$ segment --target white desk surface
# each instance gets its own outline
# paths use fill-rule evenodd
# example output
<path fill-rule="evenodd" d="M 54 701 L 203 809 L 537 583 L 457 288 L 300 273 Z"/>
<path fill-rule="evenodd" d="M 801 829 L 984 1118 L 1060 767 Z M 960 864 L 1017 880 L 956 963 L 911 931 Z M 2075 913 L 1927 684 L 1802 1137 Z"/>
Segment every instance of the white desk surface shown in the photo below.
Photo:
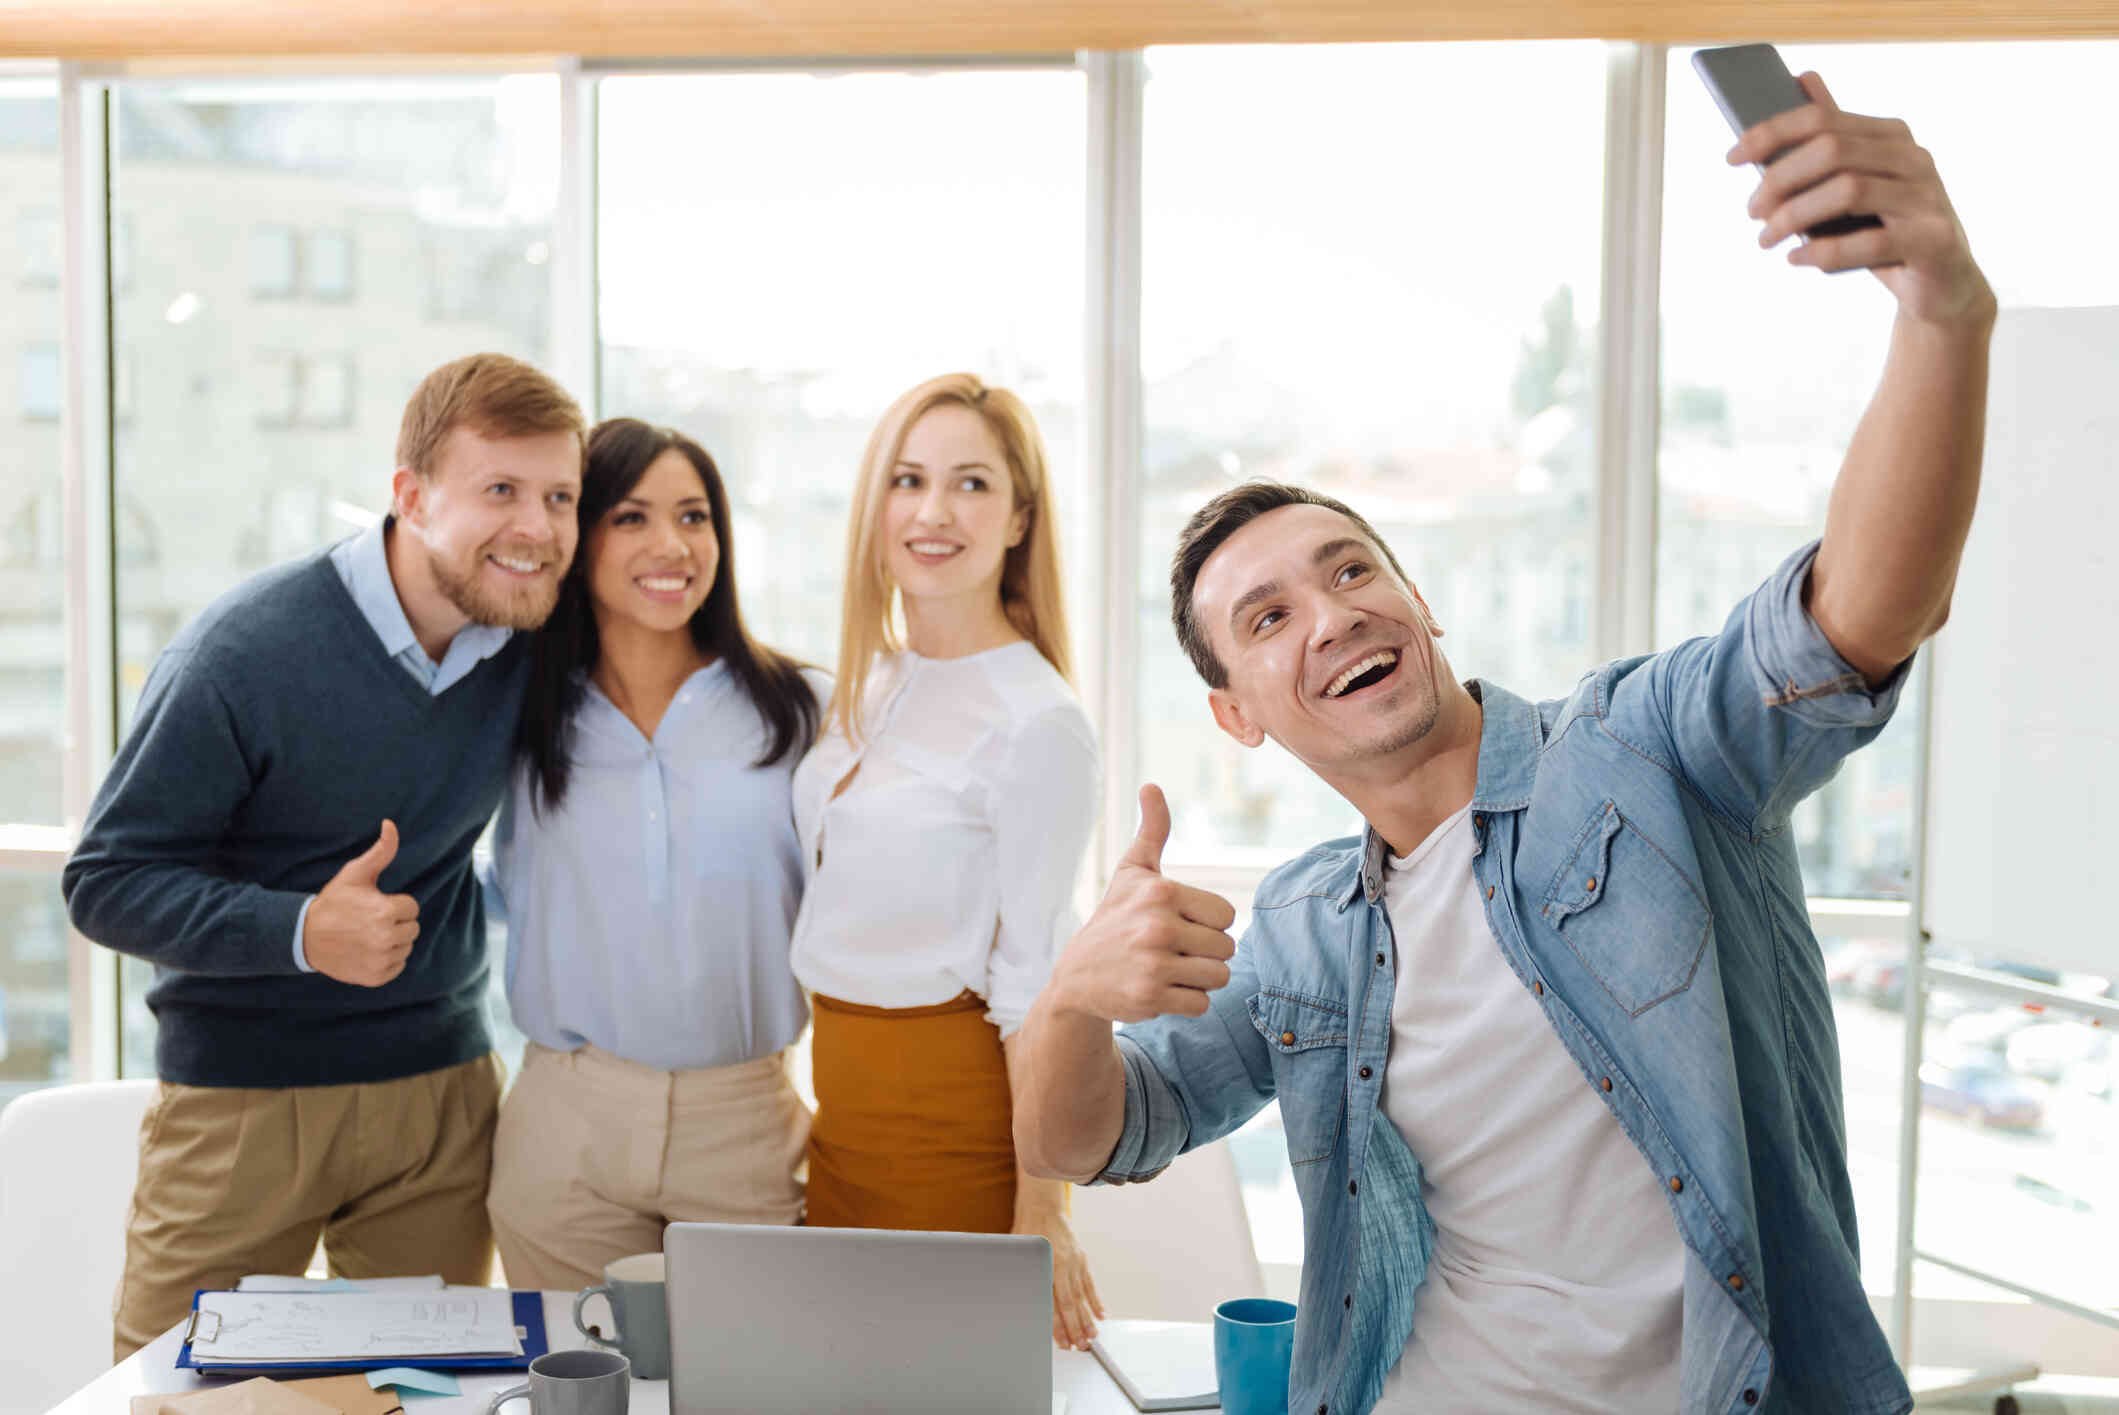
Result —
<path fill-rule="evenodd" d="M 152 1392 L 181 1392 L 227 1382 L 173 1366 L 180 1345 L 174 1328 L 61 1403 L 51 1415 L 128 1415 L 131 1396 Z M 1053 1350 L 1054 1393 L 1066 1396 L 1065 1415 L 1136 1415 L 1134 1407 L 1090 1353 Z M 491 1394 L 524 1380 L 524 1372 L 456 1372 L 463 1391 L 458 1397 L 419 1396 L 407 1401 L 408 1415 L 481 1415 Z M 572 1324 L 572 1292 L 544 1293 L 547 1334 L 555 1350 L 589 1345 Z M 628 1415 L 669 1415 L 668 1382 L 634 1381 Z M 519 1401 L 505 1408 L 505 1415 L 526 1415 L 528 1404 Z"/>

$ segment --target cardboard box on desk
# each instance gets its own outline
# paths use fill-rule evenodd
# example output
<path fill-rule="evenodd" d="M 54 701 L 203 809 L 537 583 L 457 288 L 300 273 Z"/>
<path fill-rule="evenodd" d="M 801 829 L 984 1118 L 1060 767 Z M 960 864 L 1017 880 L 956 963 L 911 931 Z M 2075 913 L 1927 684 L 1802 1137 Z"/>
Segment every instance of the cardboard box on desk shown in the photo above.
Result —
<path fill-rule="evenodd" d="M 339 1376 L 287 1381 L 256 1377 L 231 1385 L 179 1394 L 149 1394 L 132 1397 L 131 1415 L 396 1415 L 403 1410 L 398 1394 L 392 1388 L 374 1389 L 362 1375 Z"/>

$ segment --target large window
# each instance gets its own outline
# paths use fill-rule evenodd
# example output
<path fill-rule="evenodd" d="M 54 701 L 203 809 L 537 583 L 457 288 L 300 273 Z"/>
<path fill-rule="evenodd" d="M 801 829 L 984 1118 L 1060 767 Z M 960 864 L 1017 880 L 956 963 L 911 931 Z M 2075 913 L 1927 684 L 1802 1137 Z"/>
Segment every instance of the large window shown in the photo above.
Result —
<path fill-rule="evenodd" d="M 0 329 L 6 330 L 7 381 L 0 384 L 0 464 L 9 469 L 0 484 L 0 661 L 0 823 L 60 823 L 64 647 L 60 412 L 62 406 L 60 269 L 63 239 L 59 213 L 58 103 L 55 84 L 47 80 L 0 80 L 0 236 L 12 246 L 0 251 Z"/>
<path fill-rule="evenodd" d="M 1360 825 L 1352 808 L 1274 743 L 1250 752 L 1220 734 L 1169 622 L 1168 564 L 1183 520 L 1218 491 L 1259 476 L 1309 485 L 1346 500 L 1386 538 L 1442 622 L 1450 665 L 1459 677 L 1487 676 L 1533 698 L 1563 692 L 1589 664 L 1595 467 L 1594 380 L 1602 187 L 1603 52 L 1593 44 L 1151 50 L 1143 141 L 1143 382 L 1146 433 L 1140 514 L 1138 745 L 1140 774 L 1163 785 L 1174 813 L 1170 860 L 1261 869 Z M 1301 1262 L 1301 1216 L 1275 1105 L 1230 1140 L 1262 1262 Z M 1490 103 L 1493 91 L 1530 88 L 1543 96 L 1537 112 Z"/>
<path fill-rule="evenodd" d="M 55 826 L 61 823 L 66 659 L 62 510 L 61 225 L 58 94 L 55 82 L 46 78 L 0 78 L 0 244 L 0 329 L 5 329 L 6 380 L 0 386 L 0 537 L 0 833 L 12 826 Z M 67 935 L 59 902 L 56 853 L 41 868 L 31 853 L 15 868 L 0 869 L 0 1105 L 25 1090 L 71 1075 L 70 988 Z"/>
<path fill-rule="evenodd" d="M 1143 162 L 1143 366 L 1146 440 L 1140 527 L 1139 769 L 1164 786 L 1173 810 L 1172 858 L 1265 866 L 1358 825 L 1351 807 L 1274 744 L 1249 752 L 1218 734 L 1169 623 L 1168 567 L 1179 527 L 1208 498 L 1240 481 L 1264 476 L 1329 491 L 1363 513 L 1389 542 L 1445 628 L 1444 649 L 1458 677 L 1488 676 L 1529 697 L 1560 694 L 1589 666 L 1595 436 L 1591 364 L 1598 313 L 1604 60 L 1597 44 L 1151 50 Z M 1494 103 L 1498 92 L 1537 92 L 1536 105 Z"/>
<path fill-rule="evenodd" d="M 251 574 L 349 535 L 385 511 L 403 404 L 425 372 L 463 354 L 495 349 L 542 364 L 550 358 L 548 253 L 557 177 L 557 81 L 548 75 L 491 79 L 251 84 L 127 83 L 117 89 L 112 140 L 114 224 L 134 232 L 131 278 L 114 293 L 115 352 L 136 383 L 116 433 L 116 581 L 121 732 L 157 652 L 204 606 Z M 125 1066 L 149 1070 L 153 1025 L 141 1002 L 149 968 L 128 959 L 123 976 Z M 436 269 L 447 271 L 446 298 L 432 285 Z"/>
<path fill-rule="evenodd" d="M 1890 295 L 1868 274 L 1824 276 L 1757 249 L 1744 207 L 1757 176 L 1724 164 L 1730 134 L 1680 51 L 1670 58 L 1662 260 L 1663 384 L 1655 635 L 1658 647 L 1708 631 L 1795 546 L 1820 532 L 1839 462 L 1881 371 L 1894 313 Z M 1941 990 L 1927 1032 L 1918 1235 L 1921 1248 L 2094 1304 L 2111 1304 L 2113 1210 L 2109 1061 L 2100 1030 Z M 1934 157 L 2002 307 L 2119 304 L 2119 279 L 2107 250 L 2119 207 L 2111 184 L 2079 181 L 2081 136 L 2119 126 L 2119 99 L 2107 81 L 2119 44 L 1785 47 L 1791 70 L 1816 69 L 1847 110 L 1903 117 Z M 1853 1178 L 1870 1289 L 1889 1291 L 1897 1204 L 1903 990 L 1902 945 L 1871 942 L 1832 947 Z M 1797 813 L 1796 832 L 1811 893 L 1905 898 L 1912 861 L 1917 695 L 1909 694 L 1892 726 Z M 1992 1299 L 1995 1290 L 1949 1272 L 1921 1269 L 1920 1294 Z M 2010 939 L 1995 938 L 1987 964 L 2011 955 Z M 2094 994 L 2107 980 L 2078 980 Z"/>
<path fill-rule="evenodd" d="M 599 87 L 599 264 L 604 414 L 638 416 L 684 430 L 712 452 L 729 484 L 745 612 L 761 638 L 826 667 L 836 662 L 845 516 L 864 442 L 880 413 L 901 391 L 935 374 L 965 369 L 1020 393 L 1033 407 L 1049 450 L 1063 518 L 1063 553 L 1079 547 L 1085 81 L 1072 70 L 605 78 Z"/>

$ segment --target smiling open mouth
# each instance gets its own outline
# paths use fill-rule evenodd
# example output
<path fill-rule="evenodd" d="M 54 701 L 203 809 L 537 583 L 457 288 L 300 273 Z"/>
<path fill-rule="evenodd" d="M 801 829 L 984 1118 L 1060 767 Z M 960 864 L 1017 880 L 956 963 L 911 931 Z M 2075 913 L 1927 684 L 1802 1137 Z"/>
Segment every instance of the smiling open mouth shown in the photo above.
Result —
<path fill-rule="evenodd" d="M 527 576 L 539 574 L 545 569 L 548 562 L 540 558 L 531 556 L 505 555 L 495 553 L 487 556 L 488 561 L 504 571 L 517 576 Z"/>
<path fill-rule="evenodd" d="M 1396 650 L 1383 649 L 1373 653 L 1347 668 L 1326 687 L 1323 696 L 1329 699 L 1338 699 L 1357 693 L 1381 683 L 1392 675 L 1399 664 L 1400 656 Z"/>

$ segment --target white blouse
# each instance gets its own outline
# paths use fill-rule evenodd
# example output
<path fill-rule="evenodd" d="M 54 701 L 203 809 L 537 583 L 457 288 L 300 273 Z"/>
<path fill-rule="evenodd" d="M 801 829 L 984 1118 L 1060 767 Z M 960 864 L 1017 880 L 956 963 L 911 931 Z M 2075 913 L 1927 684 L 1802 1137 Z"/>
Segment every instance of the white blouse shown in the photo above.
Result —
<path fill-rule="evenodd" d="M 791 943 L 794 974 L 811 991 L 869 1007 L 906 1008 L 944 1003 L 967 989 L 981 996 L 1004 1039 L 1016 1031 L 1078 923 L 1072 899 L 1099 797 L 1099 766 L 1092 728 L 1068 684 L 1030 642 L 1021 642 L 956 659 L 929 659 L 907 651 L 881 660 L 868 681 L 863 743 L 827 729 L 796 771 L 792 793 L 807 885 Z M 832 790 L 852 772 L 854 778 L 836 798 Z"/>

